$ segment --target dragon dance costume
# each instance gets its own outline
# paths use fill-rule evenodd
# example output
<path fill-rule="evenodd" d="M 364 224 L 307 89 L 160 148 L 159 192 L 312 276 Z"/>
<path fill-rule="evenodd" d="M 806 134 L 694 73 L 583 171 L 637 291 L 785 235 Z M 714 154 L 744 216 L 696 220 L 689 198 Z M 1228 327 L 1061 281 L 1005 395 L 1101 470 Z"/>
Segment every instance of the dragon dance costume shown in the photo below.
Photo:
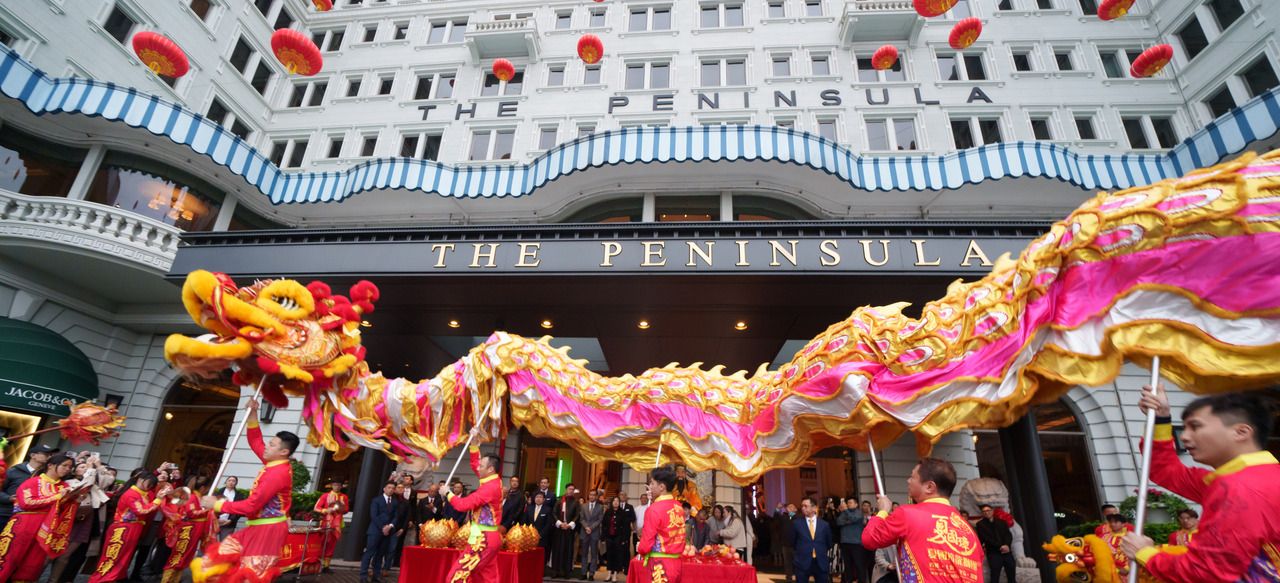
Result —
<path fill-rule="evenodd" d="M 253 451 L 265 464 L 254 481 L 250 494 L 246 499 L 238 501 L 219 500 L 213 509 L 218 513 L 238 514 L 246 517 L 246 528 L 235 533 L 220 542 L 205 546 L 205 556 L 192 561 L 191 566 L 194 583 L 217 582 L 224 577 L 229 580 L 257 583 L 272 581 L 280 574 L 278 563 L 288 535 L 288 518 L 291 505 L 292 469 L 288 459 L 268 461 L 262 458 L 265 447 L 261 430 L 255 417 L 248 419 L 247 440 Z"/>
<path fill-rule="evenodd" d="M 466 496 L 448 495 L 448 503 L 456 510 L 470 513 L 470 520 L 461 528 L 470 528 L 470 534 L 467 544 L 446 579 L 447 583 L 467 583 L 475 580 L 484 583 L 499 583 L 497 558 L 502 546 L 502 535 L 497 528 L 501 523 L 501 507 L 503 496 L 500 476 L 495 473 L 480 479 L 480 484 L 476 491 Z M 481 450 L 476 446 L 470 446 L 470 461 L 473 471 L 478 471 Z"/>
<path fill-rule="evenodd" d="M 670 494 L 665 494 L 660 496 L 646 509 L 643 528 L 637 550 L 644 558 L 640 580 L 649 583 L 679 583 L 681 579 L 681 557 L 685 549 L 685 528 L 686 516 L 680 501 Z"/>
<path fill-rule="evenodd" d="M 106 532 L 102 545 L 103 550 L 96 569 L 90 579 L 90 583 L 101 583 L 121 580 L 127 578 L 129 566 L 138 543 L 144 533 L 152 515 L 160 506 L 153 501 L 151 493 L 136 486 L 131 487 L 120 496 L 112 523 Z"/>
<path fill-rule="evenodd" d="M 25 481 L 17 490 L 12 518 L 0 533 L 0 581 L 19 583 L 35 582 L 40 576 L 48 559 L 59 556 L 66 551 L 78 501 L 64 500 L 64 493 L 70 487 L 62 481 L 53 479 L 42 473 Z"/>
<path fill-rule="evenodd" d="M 1172 427 L 1166 420 L 1156 426 L 1152 448 L 1151 480 L 1156 484 L 1202 506 L 1203 510 L 1196 535 L 1191 538 L 1185 554 L 1177 554 L 1148 546 L 1137 553 L 1136 559 L 1153 577 L 1171 583 L 1279 582 L 1280 545 L 1280 464 L 1270 452 L 1260 451 L 1239 456 L 1213 471 L 1185 466 L 1178 457 L 1174 447 Z"/>
<path fill-rule="evenodd" d="M 982 583 L 984 579 L 982 571 L 983 551 L 976 533 L 971 526 L 945 498 L 932 498 L 920 503 L 902 506 L 891 514 L 881 511 L 869 520 L 863 532 L 862 543 L 867 550 L 876 550 L 897 543 L 899 572 L 902 581 L 917 583 Z"/>
<path fill-rule="evenodd" d="M 327 492 L 318 498 L 314 512 L 325 512 L 321 521 L 321 527 L 327 530 L 325 534 L 327 541 L 323 559 L 323 566 L 329 568 L 337 543 L 341 537 L 343 522 L 343 517 L 349 508 L 349 501 L 347 496 L 342 493 Z"/>

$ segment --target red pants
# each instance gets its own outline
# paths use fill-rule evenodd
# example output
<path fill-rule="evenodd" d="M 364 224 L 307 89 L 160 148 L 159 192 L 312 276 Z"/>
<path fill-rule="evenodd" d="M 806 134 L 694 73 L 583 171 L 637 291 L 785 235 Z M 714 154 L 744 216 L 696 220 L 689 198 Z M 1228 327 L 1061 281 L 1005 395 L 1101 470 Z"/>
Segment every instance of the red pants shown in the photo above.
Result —
<path fill-rule="evenodd" d="M 679 583 L 681 580 L 681 567 L 682 563 L 681 559 L 675 558 L 658 558 L 654 557 L 648 559 L 647 565 L 641 567 L 640 580 L 646 583 Z"/>
<path fill-rule="evenodd" d="M 329 526 L 329 530 L 323 532 L 326 539 L 323 543 L 324 548 L 322 557 L 324 566 L 328 567 L 335 553 L 337 545 L 341 537 L 342 532 L 341 527 L 335 527 Z"/>
<path fill-rule="evenodd" d="M 465 548 L 446 578 L 446 583 L 499 583 L 498 563 L 497 558 L 502 546 L 502 538 L 501 533 L 495 531 L 483 532 L 483 537 L 476 543 Z M 468 528 L 465 524 L 462 528 Z"/>
<path fill-rule="evenodd" d="M 46 512 L 19 512 L 13 516 L 0 533 L 0 581 L 17 583 L 24 582 L 35 582 L 40 576 L 49 558 L 39 546 L 37 540 L 37 534 L 47 514 Z"/>
<path fill-rule="evenodd" d="M 210 525 L 206 519 L 197 521 L 182 521 L 176 526 L 177 532 L 171 546 L 171 554 L 164 566 L 165 575 L 162 581 L 177 580 L 193 559 L 197 548 L 205 536 Z"/>
<path fill-rule="evenodd" d="M 220 577 L 214 577 L 209 580 L 231 579 L 234 573 L 236 579 L 263 583 L 272 581 L 281 573 L 278 564 L 280 555 L 285 546 L 288 535 L 288 523 L 284 521 L 275 523 L 250 526 L 229 536 L 219 544 L 211 545 L 205 549 L 204 563 L 203 568 L 207 569 L 214 566 L 231 563 L 233 568 Z"/>
<path fill-rule="evenodd" d="M 146 523 L 138 521 L 130 522 L 118 522 L 112 524 L 106 532 L 102 545 L 102 551 L 98 565 L 90 579 L 90 583 L 99 583 L 123 580 L 127 578 L 130 564 L 137 545 L 146 528 Z"/>

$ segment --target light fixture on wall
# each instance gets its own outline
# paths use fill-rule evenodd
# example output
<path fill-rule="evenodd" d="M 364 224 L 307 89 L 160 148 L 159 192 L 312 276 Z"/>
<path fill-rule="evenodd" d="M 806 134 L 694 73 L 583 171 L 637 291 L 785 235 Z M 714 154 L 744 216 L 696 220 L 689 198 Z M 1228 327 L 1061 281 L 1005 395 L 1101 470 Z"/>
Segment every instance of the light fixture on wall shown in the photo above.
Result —
<path fill-rule="evenodd" d="M 167 421 L 172 421 L 174 417 L 173 413 L 169 411 L 164 412 L 164 419 Z"/>
<path fill-rule="evenodd" d="M 107 394 L 104 399 L 104 405 L 109 409 L 113 408 L 118 410 L 122 407 L 124 398 L 122 395 L 111 394 Z"/>
<path fill-rule="evenodd" d="M 748 328 L 748 324 L 744 321 L 739 321 L 735 323 L 734 328 L 735 330 L 742 331 L 746 330 Z"/>
<path fill-rule="evenodd" d="M 263 402 L 260 407 L 259 416 L 260 420 L 264 422 L 270 422 L 272 421 L 277 410 L 275 406 L 267 402 Z"/>

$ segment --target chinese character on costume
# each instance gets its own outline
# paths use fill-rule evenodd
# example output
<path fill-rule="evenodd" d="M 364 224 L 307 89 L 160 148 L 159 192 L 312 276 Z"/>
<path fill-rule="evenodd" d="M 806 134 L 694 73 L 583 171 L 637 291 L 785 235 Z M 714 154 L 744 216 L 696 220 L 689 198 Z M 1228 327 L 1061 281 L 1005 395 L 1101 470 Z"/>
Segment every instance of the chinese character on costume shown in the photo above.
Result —
<path fill-rule="evenodd" d="M 479 487 L 471 494 L 464 496 L 455 495 L 445 486 L 440 487 L 439 493 L 447 499 L 449 505 L 456 510 L 470 513 L 469 521 L 462 528 L 469 529 L 470 534 L 466 546 L 444 581 L 448 583 L 498 583 L 497 558 L 502 546 L 502 535 L 499 531 L 503 493 L 498 468 L 493 465 L 498 459 L 493 456 L 481 456 L 479 446 L 470 446 L 470 465 L 479 478 Z"/>
<path fill-rule="evenodd" d="M 211 515 L 211 511 L 202 507 L 198 492 L 185 488 L 178 488 L 175 493 L 160 502 L 160 509 L 166 518 L 164 526 L 165 544 L 170 547 L 171 552 L 164 565 L 162 583 L 176 583 L 192 561 L 198 548 L 202 544 L 208 545 L 216 541 L 216 533 L 213 526 L 217 522 Z"/>
<path fill-rule="evenodd" d="M 145 532 L 153 514 L 160 508 L 154 501 L 152 491 L 158 483 L 157 477 L 152 473 L 140 479 L 123 493 L 118 500 L 113 521 L 104 536 L 99 562 L 90 579 L 90 583 L 101 583 L 127 579 L 129 567 L 138 544 Z"/>
<path fill-rule="evenodd" d="M 325 569 L 329 568 L 338 541 L 341 537 L 344 516 L 349 509 L 349 499 L 341 490 L 341 481 L 336 478 L 329 480 L 331 490 L 320 496 L 313 510 L 322 514 L 321 526 L 325 530 L 326 541 L 323 559 L 323 565 Z"/>
<path fill-rule="evenodd" d="M 669 491 L 676 486 L 676 473 L 666 467 L 653 470 L 650 478 L 649 493 L 654 500 L 645 511 L 640 540 L 637 546 L 637 553 L 644 556 L 640 579 L 645 583 L 679 583 L 681 579 L 681 556 L 685 550 L 685 526 L 686 516 L 681 503 Z"/>
<path fill-rule="evenodd" d="M 14 501 L 14 513 L 0 534 L 0 581 L 19 583 L 35 582 L 41 575 L 49 559 L 59 557 L 67 548 L 79 499 L 86 489 L 71 489 L 62 479 L 71 472 L 73 461 L 61 453 L 50 458 L 43 472 L 28 479 L 19 486 Z"/>
<path fill-rule="evenodd" d="M 984 555 L 978 536 L 970 524 L 948 501 L 956 482 L 954 467 L 942 460 L 925 458 L 917 465 L 908 481 L 908 493 L 917 503 L 902 506 L 890 513 L 891 501 L 883 495 L 879 497 L 880 511 L 869 520 L 863 532 L 862 541 L 864 547 L 872 551 L 897 544 L 897 562 L 901 581 L 928 583 L 983 583 L 982 567 Z"/>

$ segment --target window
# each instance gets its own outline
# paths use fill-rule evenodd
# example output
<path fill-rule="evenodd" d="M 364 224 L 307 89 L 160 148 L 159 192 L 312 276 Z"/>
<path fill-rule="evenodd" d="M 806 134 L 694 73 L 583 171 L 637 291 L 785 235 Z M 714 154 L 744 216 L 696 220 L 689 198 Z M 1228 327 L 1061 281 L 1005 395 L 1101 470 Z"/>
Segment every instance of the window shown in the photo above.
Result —
<path fill-rule="evenodd" d="M 1238 74 L 1248 91 L 1250 97 L 1256 97 L 1280 85 L 1277 75 L 1267 56 L 1263 54 Z"/>
<path fill-rule="evenodd" d="M 1143 116 L 1131 116 L 1122 118 L 1123 126 L 1130 146 L 1135 149 L 1161 148 L 1166 149 L 1174 147 L 1178 140 L 1170 117 L 1164 116 Z"/>
<path fill-rule="evenodd" d="M 394 26 L 393 40 L 404 40 L 408 38 L 410 22 L 397 22 Z"/>
<path fill-rule="evenodd" d="M 670 65 L 664 62 L 658 63 L 627 63 L 626 68 L 625 89 L 657 89 L 669 87 L 669 79 Z"/>
<path fill-rule="evenodd" d="M 264 61 L 260 60 L 249 84 L 261 95 L 265 95 L 269 83 L 274 73 L 268 64 Z"/>
<path fill-rule="evenodd" d="M 501 160 L 510 159 L 514 140 L 514 130 L 509 129 L 505 130 L 481 130 L 473 133 L 469 160 Z"/>
<path fill-rule="evenodd" d="M 981 53 L 939 53 L 937 58 L 939 71 L 939 78 L 944 81 L 967 80 L 987 80 L 983 59 Z"/>
<path fill-rule="evenodd" d="M 222 193 L 210 184 L 187 172 L 155 161 L 119 152 L 108 152 L 91 183 L 85 200 L 131 211 L 187 231 L 211 230 L 221 205 Z"/>
<path fill-rule="evenodd" d="M 1053 139 L 1049 117 L 1032 117 L 1030 121 L 1033 136 L 1036 140 L 1045 141 L 1049 141 Z"/>
<path fill-rule="evenodd" d="M 438 133 L 407 133 L 403 135 L 400 157 L 437 161 L 438 160 L 442 142 L 442 135 Z"/>
<path fill-rule="evenodd" d="M 256 53 L 251 47 L 242 36 L 238 41 L 228 61 L 242 74 L 247 74 L 249 70 L 249 62 Z"/>
<path fill-rule="evenodd" d="M 947 14 L 947 18 L 957 20 L 972 16 L 972 12 L 968 3 L 968 0 L 959 0 Z"/>
<path fill-rule="evenodd" d="M 1123 117 L 1122 122 L 1130 147 L 1136 149 L 1146 149 L 1150 148 L 1150 144 L 1147 139 L 1141 118 Z"/>
<path fill-rule="evenodd" d="M 379 82 L 378 95 L 391 95 L 395 79 L 394 75 L 388 75 L 386 76 L 379 76 Z"/>
<path fill-rule="evenodd" d="M 999 143 L 1003 141 L 998 118 L 952 118 L 950 122 L 954 143 L 956 149 L 965 149 L 987 144 Z"/>
<path fill-rule="evenodd" d="M 1013 10 L 1012 0 L 998 0 L 997 6 L 997 10 L 1004 11 L 1009 11 Z"/>
<path fill-rule="evenodd" d="M 819 17 L 824 15 L 823 5 L 821 0 L 805 0 L 805 14 L 809 17 Z"/>
<path fill-rule="evenodd" d="M 252 2 L 260 13 L 264 18 L 268 17 L 275 0 L 252 0 Z"/>
<path fill-rule="evenodd" d="M 363 137 L 360 153 L 360 157 L 369 157 L 373 156 L 376 150 L 377 138 L 377 134 L 367 135 Z"/>
<path fill-rule="evenodd" d="M 875 119 L 866 121 L 867 129 L 868 149 L 874 151 L 911 150 L 918 150 L 915 124 L 913 119 L 905 118 L 897 119 Z"/>
<path fill-rule="evenodd" d="M 781 0 L 772 0 L 768 1 L 767 14 L 768 18 L 785 18 L 786 15 L 785 2 Z"/>
<path fill-rule="evenodd" d="M 565 81 L 565 64 L 550 65 L 548 69 L 547 86 L 550 87 L 559 87 L 564 85 Z"/>
<path fill-rule="evenodd" d="M 605 18 L 606 16 L 606 8 L 593 8 L 590 12 L 590 19 L 589 26 L 595 28 L 604 27 L 606 22 Z"/>
<path fill-rule="evenodd" d="M 3 28 L 0 28 L 0 44 L 11 47 L 13 46 L 16 39 L 16 37 Z"/>
<path fill-rule="evenodd" d="M 354 77 L 349 77 L 347 80 L 347 84 L 346 97 L 354 97 L 359 95 L 362 82 L 361 77 L 358 76 Z"/>
<path fill-rule="evenodd" d="M 327 82 L 319 81 L 314 82 L 294 83 L 288 102 L 288 107 L 302 107 L 304 104 L 309 107 L 321 105 L 327 88 Z"/>
<path fill-rule="evenodd" d="M 133 19 L 118 6 L 114 6 L 102 26 L 105 31 L 113 38 L 115 38 L 119 43 L 124 44 L 137 24 Z"/>
<path fill-rule="evenodd" d="M 548 150 L 552 148 L 557 144 L 558 135 L 558 128 L 555 126 L 544 126 L 539 129 L 538 150 Z"/>
<path fill-rule="evenodd" d="M 1074 119 L 1080 140 L 1094 140 L 1098 139 L 1094 122 L 1094 116 L 1089 114 L 1077 114 Z"/>
<path fill-rule="evenodd" d="M 628 30 L 634 32 L 652 30 L 671 30 L 671 7 L 650 7 L 648 8 L 633 8 L 630 13 Z"/>
<path fill-rule="evenodd" d="M 1236 102 L 1229 89 L 1226 85 L 1224 85 L 1204 102 L 1215 118 L 1219 117 L 1226 114 L 1236 107 Z"/>
<path fill-rule="evenodd" d="M 326 157 L 332 159 L 340 157 L 342 152 L 343 140 L 342 136 L 332 136 L 330 139 Z"/>
<path fill-rule="evenodd" d="M 587 65 L 584 69 L 583 85 L 596 85 L 601 83 L 601 67 L 597 64 L 592 65 Z"/>
<path fill-rule="evenodd" d="M 332 52 L 340 50 L 344 36 L 344 29 L 335 29 L 326 31 L 318 31 L 313 34 L 313 42 L 324 52 Z"/>
<path fill-rule="evenodd" d="M 1044 10 L 1050 10 L 1055 8 L 1052 0 L 1037 0 L 1037 8 Z"/>
<path fill-rule="evenodd" d="M 823 119 L 818 121 L 817 125 L 819 135 L 828 140 L 837 141 L 837 127 L 835 119 Z"/>
<path fill-rule="evenodd" d="M 1241 0 L 1209 0 L 1206 4 L 1215 17 L 1220 30 L 1225 30 L 1240 18 L 1244 12 L 1244 8 L 1241 3 Z"/>
<path fill-rule="evenodd" d="M 791 60 L 789 55 L 774 55 L 772 58 L 772 76 L 777 77 L 791 77 Z"/>
<path fill-rule="evenodd" d="M 1032 58 L 1030 49 L 1015 49 L 1012 53 L 1013 62 L 1015 70 L 1021 72 L 1028 72 L 1033 71 Z"/>
<path fill-rule="evenodd" d="M 577 127 L 577 138 L 584 138 L 589 136 L 595 133 L 596 129 L 595 124 L 586 123 L 588 124 L 579 124 Z"/>
<path fill-rule="evenodd" d="M 1192 17 L 1175 33 L 1189 60 L 1193 59 L 1203 51 L 1208 45 L 1208 40 L 1197 18 Z"/>
<path fill-rule="evenodd" d="M 813 76 L 827 76 L 831 75 L 830 60 L 829 55 L 813 55 L 811 58 L 811 70 Z"/>
<path fill-rule="evenodd" d="M 700 9 L 700 28 L 740 27 L 744 25 L 743 10 L 742 4 L 732 3 L 719 3 L 715 4 L 701 4 Z"/>
<path fill-rule="evenodd" d="M 432 99 L 443 99 L 452 97 L 455 78 L 455 73 L 420 73 L 417 78 L 413 99 L 417 100 Z"/>
<path fill-rule="evenodd" d="M 45 141 L 37 136 L 25 134 L 8 125 L 0 134 L 0 167 L 5 168 L 0 174 L 0 188 L 33 196 L 51 196 L 66 197 L 83 163 L 86 154 L 85 150 Z"/>
<path fill-rule="evenodd" d="M 368 43 L 369 42 L 373 42 L 376 38 L 378 28 L 378 24 L 369 24 L 364 27 L 362 35 L 362 42 Z"/>
<path fill-rule="evenodd" d="M 496 76 L 491 73 L 487 73 L 481 90 L 481 96 L 510 95 L 518 95 L 522 92 L 523 76 L 523 71 L 517 68 L 511 80 L 504 82 L 500 81 Z"/>
<path fill-rule="evenodd" d="M 1105 75 L 1109 78 L 1123 78 L 1128 75 L 1120 61 L 1119 55 L 1114 51 L 1104 51 L 1100 49 L 1099 57 L 1102 63 Z"/>
<path fill-rule="evenodd" d="M 288 10 L 282 7 L 272 28 L 279 29 L 290 28 L 294 22 L 294 18 L 289 14 Z"/>
<path fill-rule="evenodd" d="M 295 168 L 300 167 L 304 158 L 307 146 L 307 140 L 303 138 L 278 140 L 273 143 L 270 160 L 278 166 L 282 168 Z"/>
<path fill-rule="evenodd" d="M 1078 0 L 1083 15 L 1090 16 L 1096 15 L 1098 8 L 1096 0 Z"/>
<path fill-rule="evenodd" d="M 720 198 L 713 196 L 660 196 L 655 198 L 655 217 L 658 222 L 711 222 L 720 220 Z"/>
<path fill-rule="evenodd" d="M 880 71 L 873 68 L 871 57 L 861 57 L 856 59 L 856 63 L 858 68 L 858 81 L 863 82 L 900 81 L 906 80 L 905 74 L 902 68 L 902 63 L 901 59 L 895 62 L 892 68 L 884 71 Z"/>
<path fill-rule="evenodd" d="M 1072 51 L 1069 49 L 1055 49 L 1054 54 L 1055 61 L 1058 71 L 1071 71 L 1075 70 L 1072 60 Z"/>
<path fill-rule="evenodd" d="M 736 58 L 738 59 L 703 59 L 701 66 L 701 81 L 704 87 L 737 87 L 746 85 L 746 59 Z"/>
<path fill-rule="evenodd" d="M 1172 148 L 1178 144 L 1179 140 L 1177 133 L 1173 126 L 1172 117 L 1148 117 L 1152 127 L 1152 132 L 1156 139 L 1156 143 L 1162 148 L 1167 149 Z"/>
<path fill-rule="evenodd" d="M 774 124 L 776 126 L 780 128 L 794 128 L 795 124 L 795 118 L 776 118 Z"/>
<path fill-rule="evenodd" d="M 226 121 L 231 117 L 231 113 L 223 103 L 215 96 L 211 102 L 205 116 L 209 120 L 219 126 L 225 126 Z"/>
<path fill-rule="evenodd" d="M 213 4 L 211 0 L 191 0 L 188 4 L 189 8 L 203 21 L 207 22 L 212 12 Z"/>
<path fill-rule="evenodd" d="M 441 21 L 432 23 L 428 33 L 427 44 L 459 43 L 463 42 L 465 32 L 467 24 L 467 19 L 456 19 L 454 20 Z"/>

